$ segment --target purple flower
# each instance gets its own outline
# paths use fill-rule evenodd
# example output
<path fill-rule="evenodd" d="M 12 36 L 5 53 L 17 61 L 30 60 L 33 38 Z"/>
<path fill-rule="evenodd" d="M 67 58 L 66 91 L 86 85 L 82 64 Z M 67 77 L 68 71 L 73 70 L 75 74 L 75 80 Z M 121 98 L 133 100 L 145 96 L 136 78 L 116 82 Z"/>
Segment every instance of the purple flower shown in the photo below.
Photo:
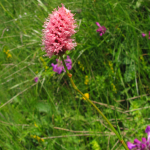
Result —
<path fill-rule="evenodd" d="M 150 142 L 150 126 L 147 126 L 146 130 L 145 131 L 148 135 L 147 141 Z"/>
<path fill-rule="evenodd" d="M 51 66 L 53 67 L 53 71 L 59 73 L 57 74 L 61 74 L 62 71 L 65 71 L 62 61 L 61 61 L 57 59 L 56 58 L 57 64 L 53 64 L 52 62 Z M 68 55 L 66 60 L 65 58 L 65 63 L 67 67 L 68 70 L 71 70 L 72 68 L 72 62 L 69 56 Z"/>
<path fill-rule="evenodd" d="M 106 31 L 106 29 L 103 25 L 102 27 L 97 21 L 96 24 L 99 28 L 98 27 L 97 32 L 101 33 L 100 34 L 101 37 Z"/>
<path fill-rule="evenodd" d="M 128 145 L 129 150 L 150 150 L 150 126 L 147 126 L 146 130 L 145 131 L 148 135 L 147 141 L 146 138 L 142 138 L 142 141 L 140 141 L 137 139 L 135 139 L 133 145 L 131 142 L 127 142 L 127 147 Z"/>
<path fill-rule="evenodd" d="M 38 82 L 38 79 L 40 78 L 36 77 L 34 79 L 35 82 Z"/>
<path fill-rule="evenodd" d="M 142 37 L 145 37 L 147 35 L 143 33 L 142 32 Z"/>
<path fill-rule="evenodd" d="M 131 150 L 137 146 L 129 142 L 127 142 L 127 147 L 128 145 L 129 150 Z"/>

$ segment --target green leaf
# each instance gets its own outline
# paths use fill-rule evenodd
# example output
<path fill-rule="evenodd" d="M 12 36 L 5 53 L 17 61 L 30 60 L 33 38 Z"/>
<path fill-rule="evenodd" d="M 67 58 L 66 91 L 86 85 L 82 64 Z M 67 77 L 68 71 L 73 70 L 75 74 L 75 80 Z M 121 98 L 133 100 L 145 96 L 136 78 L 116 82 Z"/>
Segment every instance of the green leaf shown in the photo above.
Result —
<path fill-rule="evenodd" d="M 38 102 L 40 103 L 37 103 L 36 107 L 39 112 L 42 113 L 42 112 L 47 113 L 50 111 L 50 105 L 46 104 L 48 103 Z"/>

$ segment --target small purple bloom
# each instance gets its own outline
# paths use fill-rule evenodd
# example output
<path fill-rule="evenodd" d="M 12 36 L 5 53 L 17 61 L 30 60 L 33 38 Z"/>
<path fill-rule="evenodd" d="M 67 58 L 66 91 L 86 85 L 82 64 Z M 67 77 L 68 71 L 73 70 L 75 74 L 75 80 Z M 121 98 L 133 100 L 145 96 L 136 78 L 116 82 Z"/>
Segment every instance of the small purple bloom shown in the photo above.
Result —
<path fill-rule="evenodd" d="M 137 139 L 135 139 L 134 142 L 134 144 L 140 144 L 141 142 Z"/>
<path fill-rule="evenodd" d="M 131 150 L 137 146 L 131 143 L 132 142 L 127 142 L 127 147 L 128 145 L 129 150 Z"/>
<path fill-rule="evenodd" d="M 147 141 L 150 142 L 150 126 L 146 126 L 148 127 L 146 128 L 145 133 L 149 134 L 148 135 Z"/>
<path fill-rule="evenodd" d="M 128 145 L 129 150 L 150 150 L 150 126 L 147 126 L 146 130 L 145 131 L 148 135 L 147 141 L 146 138 L 142 138 L 142 141 L 140 141 L 137 139 L 135 139 L 133 145 L 131 142 L 127 142 L 127 147 Z"/>
<path fill-rule="evenodd" d="M 36 77 L 34 79 L 35 82 L 38 82 L 38 79 L 40 78 Z"/>
<path fill-rule="evenodd" d="M 59 73 L 57 74 L 61 74 L 62 70 L 63 70 L 63 66 L 59 66 L 58 64 L 53 64 L 52 62 L 51 66 L 53 67 L 53 71 Z"/>
<path fill-rule="evenodd" d="M 97 32 L 101 33 L 100 34 L 101 37 L 106 31 L 106 29 L 103 25 L 102 27 L 97 21 L 96 24 L 99 28 L 98 27 Z"/>
<path fill-rule="evenodd" d="M 146 138 L 142 138 L 142 142 L 146 142 L 147 141 Z"/>
<path fill-rule="evenodd" d="M 73 69 L 72 68 L 72 62 L 69 56 L 68 55 L 66 60 L 65 61 L 68 71 L 69 70 Z"/>
<path fill-rule="evenodd" d="M 143 33 L 142 32 L 142 37 L 145 37 L 147 35 Z"/>
<path fill-rule="evenodd" d="M 52 62 L 51 66 L 53 67 L 53 71 L 59 73 L 57 74 L 61 74 L 62 71 L 65 71 L 62 61 L 61 61 L 57 59 L 56 58 L 57 64 L 53 64 Z M 72 62 L 69 56 L 68 55 L 66 60 L 65 58 L 65 62 L 68 70 L 71 70 L 72 68 Z"/>
<path fill-rule="evenodd" d="M 99 23 L 100 22 L 96 22 L 96 25 L 99 27 L 101 27 Z"/>

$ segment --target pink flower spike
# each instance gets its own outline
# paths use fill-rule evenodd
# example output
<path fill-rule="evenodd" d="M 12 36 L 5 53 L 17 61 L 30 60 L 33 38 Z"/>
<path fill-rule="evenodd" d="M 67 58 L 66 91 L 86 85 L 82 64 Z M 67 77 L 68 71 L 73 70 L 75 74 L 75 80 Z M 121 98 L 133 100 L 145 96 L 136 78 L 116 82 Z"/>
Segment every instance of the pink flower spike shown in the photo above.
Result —
<path fill-rule="evenodd" d="M 147 35 L 143 33 L 142 32 L 142 37 L 145 37 Z"/>
<path fill-rule="evenodd" d="M 60 55 L 64 54 L 67 50 L 72 50 L 77 45 L 71 37 L 72 35 L 76 33 L 76 32 L 74 29 L 78 26 L 75 24 L 74 15 L 69 11 L 71 10 L 66 9 L 62 3 L 62 7 L 58 8 L 58 10 L 54 9 L 54 11 L 49 16 L 46 20 L 44 24 L 43 34 L 42 45 L 44 45 L 43 51 L 44 49 L 46 52 L 46 57 L 47 55 L 50 59 L 52 56 L 53 55 Z"/>

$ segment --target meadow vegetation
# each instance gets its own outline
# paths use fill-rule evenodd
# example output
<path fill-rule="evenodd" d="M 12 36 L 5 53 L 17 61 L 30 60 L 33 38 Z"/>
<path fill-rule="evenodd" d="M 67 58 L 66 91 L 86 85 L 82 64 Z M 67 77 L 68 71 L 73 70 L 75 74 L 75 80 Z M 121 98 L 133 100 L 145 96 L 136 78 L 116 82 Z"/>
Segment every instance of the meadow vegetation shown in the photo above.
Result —
<path fill-rule="evenodd" d="M 50 59 L 42 56 L 46 53 L 41 50 L 43 24 L 48 15 L 56 8 L 61 7 L 61 2 L 76 15 L 74 17 L 78 26 L 77 32 L 74 36 L 77 43 L 75 50 L 67 52 L 73 63 L 73 67 L 70 72 L 77 87 L 91 99 L 96 105 L 106 116 L 126 142 L 132 141 L 136 138 L 140 139 L 145 135 L 144 130 L 149 123 L 150 107 L 150 100 L 149 96 L 150 92 L 150 39 L 149 35 L 150 27 L 150 2 L 147 0 L 103 0 L 39 0 L 1 0 L 0 3 L 0 98 L 0 150 L 21 150 L 25 149 L 30 150 L 109 150 L 120 150 L 124 149 L 114 133 L 110 129 L 108 125 L 91 105 L 73 89 L 65 72 L 59 75 L 52 70 L 51 63 L 56 63 L 56 55 Z M 101 36 L 96 31 L 98 27 L 95 22 L 99 22 L 101 26 L 106 26 L 106 33 Z M 39 80 L 35 83 L 35 77 Z"/>

